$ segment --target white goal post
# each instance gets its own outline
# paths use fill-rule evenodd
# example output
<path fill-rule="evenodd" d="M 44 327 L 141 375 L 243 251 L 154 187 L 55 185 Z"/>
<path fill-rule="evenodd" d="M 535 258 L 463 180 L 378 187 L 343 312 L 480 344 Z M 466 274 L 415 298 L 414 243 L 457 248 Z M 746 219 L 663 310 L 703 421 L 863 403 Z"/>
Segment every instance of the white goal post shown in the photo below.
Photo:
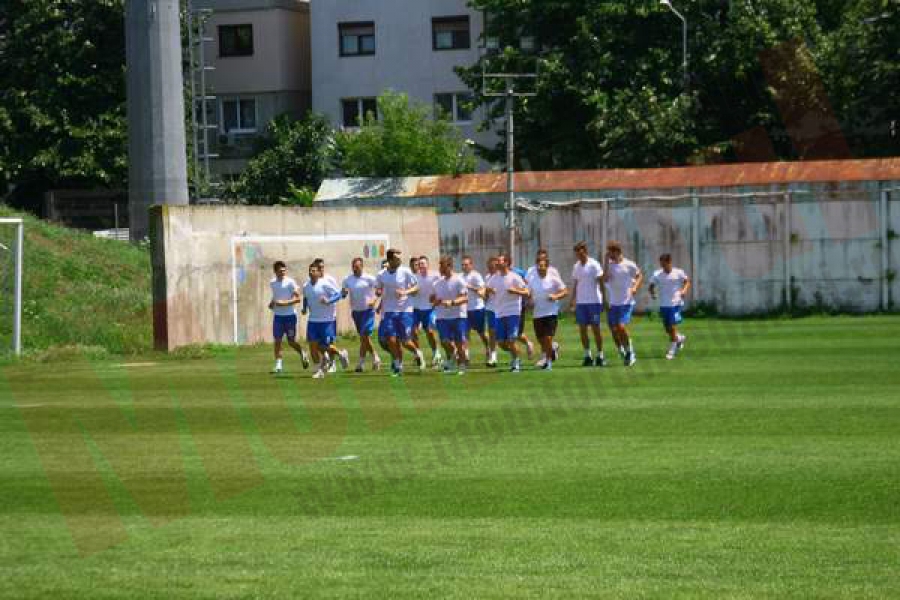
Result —
<path fill-rule="evenodd" d="M 12 242 L 12 247 L 8 247 L 0 242 L 0 252 L 12 254 L 14 276 L 13 277 L 13 304 L 12 351 L 17 355 L 21 354 L 22 348 L 22 285 L 23 263 L 24 224 L 22 218 L 0 218 L 0 227 L 9 226 L 15 227 L 15 232 Z"/>

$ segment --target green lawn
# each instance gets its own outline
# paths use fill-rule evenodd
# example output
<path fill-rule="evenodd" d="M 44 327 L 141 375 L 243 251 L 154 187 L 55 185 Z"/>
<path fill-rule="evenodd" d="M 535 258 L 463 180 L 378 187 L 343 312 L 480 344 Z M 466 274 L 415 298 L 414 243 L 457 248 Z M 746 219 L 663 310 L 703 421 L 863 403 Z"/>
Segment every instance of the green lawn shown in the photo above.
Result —
<path fill-rule="evenodd" d="M 117 361 L 21 364 L 0 370 L 0 598 L 312 598 L 571 598 L 587 596 L 633 598 L 882 598 L 900 595 L 900 317 L 816 318 L 792 320 L 688 322 L 688 348 L 675 362 L 662 360 L 666 345 L 657 320 L 636 324 L 637 367 L 627 370 L 615 359 L 607 369 L 581 369 L 571 322 L 564 323 L 564 357 L 551 374 L 529 370 L 517 375 L 478 368 L 463 378 L 430 372 L 392 379 L 383 374 L 342 374 L 316 382 L 290 357 L 291 375 L 273 379 L 269 350 L 249 349 L 198 360 L 172 360 L 153 354 Z"/>

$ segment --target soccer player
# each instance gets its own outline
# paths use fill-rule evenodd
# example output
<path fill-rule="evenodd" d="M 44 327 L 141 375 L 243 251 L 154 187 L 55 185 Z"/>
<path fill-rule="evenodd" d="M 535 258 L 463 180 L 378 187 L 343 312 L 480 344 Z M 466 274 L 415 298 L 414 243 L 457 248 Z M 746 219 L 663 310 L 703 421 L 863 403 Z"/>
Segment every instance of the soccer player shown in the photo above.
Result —
<path fill-rule="evenodd" d="M 393 248 L 387 251 L 388 267 L 377 276 L 378 287 L 382 290 L 382 320 L 383 330 L 392 358 L 392 376 L 402 376 L 402 351 L 404 347 L 415 355 L 417 364 L 421 369 L 424 365 L 424 359 L 420 351 L 411 341 L 413 322 L 413 309 L 411 296 L 419 291 L 418 280 L 410 270 L 402 266 L 401 251 Z"/>
<path fill-rule="evenodd" d="M 545 370 L 551 370 L 555 354 L 553 339 L 556 333 L 559 309 L 559 301 L 568 295 L 568 290 L 559 276 L 551 273 L 548 257 L 539 258 L 535 274 L 529 279 L 528 284 L 530 295 L 534 305 L 533 314 L 533 324 L 536 337 L 543 351 L 543 355 L 537 366 Z"/>
<path fill-rule="evenodd" d="M 485 292 L 485 320 L 487 331 L 489 357 L 485 365 L 492 368 L 497 366 L 497 356 L 496 351 L 497 345 L 495 331 L 496 333 L 496 314 L 494 308 L 495 298 Z M 497 273 L 497 266 L 498 260 L 497 256 L 489 256 L 487 263 L 487 275 L 485 279 L 485 287 L 492 276 Z"/>
<path fill-rule="evenodd" d="M 462 260 L 463 279 L 466 283 L 467 291 L 467 313 L 468 329 L 476 331 L 483 343 L 485 351 L 486 363 L 491 363 L 491 344 L 486 333 L 485 288 L 485 281 L 481 274 L 474 269 L 474 263 L 472 257 L 467 255 Z"/>
<path fill-rule="evenodd" d="M 342 289 L 349 295 L 351 306 L 351 315 L 360 339 L 359 361 L 355 371 L 363 372 L 365 364 L 366 355 L 371 353 L 373 370 L 379 370 L 381 362 L 371 343 L 371 336 L 374 330 L 375 318 L 375 306 L 377 302 L 377 281 L 373 276 L 363 272 L 363 258 L 357 257 L 352 260 L 351 266 L 352 272 L 343 281 Z"/>
<path fill-rule="evenodd" d="M 643 276 L 638 266 L 630 260 L 624 257 L 621 246 L 618 242 L 612 241 L 607 244 L 607 251 L 604 257 L 603 276 L 603 281 L 607 289 L 609 308 L 607 318 L 614 340 L 626 366 L 631 366 L 635 364 L 636 358 L 631 339 L 627 326 L 630 322 L 635 302 L 634 298 L 643 281 Z"/>
<path fill-rule="evenodd" d="M 665 358 L 671 361 L 683 347 L 686 339 L 684 335 L 679 333 L 678 328 L 682 322 L 681 310 L 683 306 L 683 300 L 691 287 L 691 282 L 685 271 L 679 268 L 673 268 L 671 254 L 665 253 L 659 257 L 661 269 L 655 271 L 650 280 L 649 290 L 651 297 L 655 299 L 659 291 L 659 310 L 662 321 L 671 343 Z"/>
<path fill-rule="evenodd" d="M 278 260 L 273 265 L 274 278 L 269 282 L 272 294 L 268 309 L 273 310 L 273 332 L 275 365 L 272 371 L 273 375 L 283 373 L 283 362 L 282 339 L 286 337 L 289 345 L 300 355 L 304 369 L 309 367 L 309 358 L 302 346 L 296 341 L 297 317 L 295 309 L 295 305 L 301 301 L 300 289 L 295 280 L 287 276 L 288 269 L 285 262 Z"/>
<path fill-rule="evenodd" d="M 439 368 L 441 364 L 441 353 L 435 333 L 435 319 L 434 308 L 430 299 L 433 292 L 433 286 L 440 279 L 440 275 L 429 271 L 429 262 L 427 256 L 419 256 L 417 264 L 418 291 L 413 300 L 414 318 L 413 338 L 417 347 L 421 348 L 418 342 L 418 335 L 420 330 L 425 332 L 427 340 L 432 352 L 432 368 Z"/>
<path fill-rule="evenodd" d="M 600 285 L 604 271 L 599 262 L 589 256 L 587 245 L 584 241 L 579 241 L 573 248 L 577 260 L 573 267 L 572 276 L 574 289 L 570 302 L 570 309 L 574 308 L 584 354 L 582 366 L 587 367 L 594 366 L 601 367 L 605 365 L 601 324 L 600 320 L 603 309 L 603 299 Z M 596 347 L 596 356 L 592 358 L 588 328 L 592 332 Z"/>
<path fill-rule="evenodd" d="M 454 358 L 457 365 L 459 375 L 464 375 L 468 362 L 468 322 L 467 317 L 468 287 L 465 280 L 453 271 L 453 257 L 445 256 L 439 259 L 439 270 L 441 277 L 434 285 L 431 301 L 435 308 L 437 329 L 447 358 L 444 364 L 444 373 L 452 372 Z"/>
<path fill-rule="evenodd" d="M 303 295 L 309 310 L 309 316 L 307 326 L 307 338 L 316 354 L 321 357 L 318 369 L 312 377 L 318 379 L 324 378 L 325 372 L 330 370 L 330 365 L 336 358 L 340 360 L 343 369 L 347 369 L 349 365 L 349 357 L 346 350 L 339 350 L 334 344 L 336 337 L 336 303 L 342 299 L 341 289 L 333 284 L 332 280 L 323 276 L 322 268 L 314 262 L 310 266 L 310 278 L 303 287 Z"/>
<path fill-rule="evenodd" d="M 519 336 L 518 341 L 525 344 L 527 356 L 529 360 L 533 357 L 534 351 L 534 345 L 529 339 L 524 330 L 525 318 L 524 314 L 525 308 L 525 302 L 522 302 L 522 310 L 520 317 Z M 519 267 L 514 266 L 512 255 L 505 255 L 505 259 L 508 270 L 518 275 L 523 281 L 527 281 L 527 271 Z M 525 287 L 527 288 L 527 282 Z"/>
<path fill-rule="evenodd" d="M 494 308 L 496 315 L 496 324 L 495 337 L 501 348 L 509 352 L 511 356 L 511 372 L 521 372 L 521 363 L 516 343 L 520 336 L 521 319 L 523 299 L 529 296 L 529 291 L 522 277 L 510 270 L 506 255 L 501 254 L 497 258 L 497 272 L 487 281 L 487 292 L 490 297 L 494 297 Z"/>

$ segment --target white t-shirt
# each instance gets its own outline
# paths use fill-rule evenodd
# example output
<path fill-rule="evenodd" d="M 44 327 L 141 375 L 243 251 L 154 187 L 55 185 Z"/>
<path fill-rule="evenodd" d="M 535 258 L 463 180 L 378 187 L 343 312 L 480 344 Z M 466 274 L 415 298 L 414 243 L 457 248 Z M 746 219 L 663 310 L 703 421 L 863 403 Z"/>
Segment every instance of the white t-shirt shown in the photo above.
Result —
<path fill-rule="evenodd" d="M 532 278 L 537 276 L 537 265 L 532 265 L 527 271 L 525 279 L 528 284 Z M 560 275 L 557 269 L 553 265 L 548 265 L 548 276 L 553 276 L 557 278 L 561 279 Z"/>
<path fill-rule="evenodd" d="M 376 297 L 375 293 L 377 286 L 376 278 L 368 274 L 364 273 L 358 277 L 353 274 L 348 275 L 344 280 L 342 286 L 349 291 L 351 310 L 356 311 L 364 311 L 370 309 L 370 304 Z"/>
<path fill-rule="evenodd" d="M 300 289 L 295 280 L 289 277 L 284 277 L 281 281 L 274 277 L 270 282 L 270 286 L 272 294 L 272 301 L 286 301 L 292 299 L 295 293 Z M 288 306 L 275 306 L 273 310 L 275 316 L 291 316 L 296 315 L 295 304 Z"/>
<path fill-rule="evenodd" d="M 525 288 L 527 287 L 523 279 L 517 274 L 511 271 L 504 276 L 499 273 L 492 275 L 485 284 L 494 291 L 494 312 L 498 318 L 512 316 L 517 316 L 521 314 L 522 310 L 522 297 L 507 291 L 512 288 Z"/>
<path fill-rule="evenodd" d="M 467 288 L 468 302 L 467 306 L 468 310 L 481 310 L 485 308 L 485 300 L 474 291 Z M 466 274 L 462 275 L 463 279 L 467 285 L 477 288 L 482 288 L 486 285 L 484 279 L 478 271 L 473 270 Z"/>
<path fill-rule="evenodd" d="M 382 313 L 411 312 L 413 309 L 412 299 L 408 296 L 399 299 L 397 295 L 397 290 L 404 290 L 414 286 L 418 283 L 416 276 L 406 267 L 400 266 L 393 272 L 387 270 L 381 271 L 377 278 L 378 288 L 383 290 L 382 299 Z"/>
<path fill-rule="evenodd" d="M 557 276 L 552 275 L 549 271 L 543 279 L 537 273 L 528 281 L 528 286 L 532 294 L 532 300 L 534 305 L 533 314 L 533 318 L 538 318 L 558 315 L 559 311 L 559 302 L 551 300 L 548 296 L 558 293 L 566 288 L 565 283 Z"/>
<path fill-rule="evenodd" d="M 423 276 L 420 274 L 416 275 L 419 285 L 419 290 L 417 294 L 414 298 L 414 308 L 420 310 L 432 310 L 433 306 L 430 301 L 430 297 L 434 292 L 434 285 L 441 277 L 439 274 L 430 272 Z"/>
<path fill-rule="evenodd" d="M 611 306 L 616 306 L 629 305 L 635 302 L 630 291 L 636 277 L 640 270 L 636 264 L 630 260 L 623 258 L 621 262 L 617 263 L 611 262 L 608 265 L 609 275 L 606 284 L 609 297 L 608 299 Z"/>
<path fill-rule="evenodd" d="M 573 281 L 577 284 L 575 300 L 577 304 L 598 304 L 602 303 L 602 293 L 600 285 L 597 280 L 603 275 L 603 269 L 600 263 L 594 259 L 589 257 L 583 265 L 579 260 L 573 265 L 572 277 Z"/>
<path fill-rule="evenodd" d="M 449 278 L 441 277 L 434 285 L 434 293 L 438 301 L 449 300 L 454 300 L 462 294 L 466 294 L 466 283 L 462 276 L 458 274 L 454 274 Z M 467 315 L 467 309 L 466 304 L 450 307 L 435 306 L 435 313 L 436 319 L 450 319 L 465 318 Z"/>
<path fill-rule="evenodd" d="M 687 274 L 681 269 L 673 268 L 668 274 L 662 269 L 655 271 L 652 276 L 650 281 L 651 285 L 655 285 L 658 289 L 660 307 L 674 307 L 683 305 L 683 299 L 681 296 L 680 291 L 688 279 Z"/>
<path fill-rule="evenodd" d="M 333 279 L 324 277 L 317 280 L 314 285 L 309 279 L 304 286 L 303 291 L 304 298 L 306 299 L 309 310 L 309 316 L 308 320 L 311 322 L 330 322 L 336 320 L 337 303 L 324 304 L 320 301 L 324 298 L 329 299 L 335 295 L 340 293 L 340 289 L 334 284 Z"/>

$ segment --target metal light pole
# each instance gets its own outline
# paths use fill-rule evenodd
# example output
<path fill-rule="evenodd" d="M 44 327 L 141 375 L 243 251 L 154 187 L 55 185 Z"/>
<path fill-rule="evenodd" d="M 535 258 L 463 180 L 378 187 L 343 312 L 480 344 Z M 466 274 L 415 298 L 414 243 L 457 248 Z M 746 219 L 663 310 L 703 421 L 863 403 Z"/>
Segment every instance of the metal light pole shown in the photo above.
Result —
<path fill-rule="evenodd" d="M 687 89 L 689 84 L 688 69 L 688 46 L 687 39 L 688 31 L 687 20 L 678 10 L 673 7 L 670 0 L 660 0 L 660 4 L 665 6 L 682 21 L 682 25 L 683 59 L 682 63 L 683 73 L 683 83 L 685 90 Z"/>
<path fill-rule="evenodd" d="M 516 79 L 537 79 L 537 72 L 525 73 L 493 72 L 487 72 L 486 60 L 482 60 L 482 96 L 487 97 L 503 97 L 505 101 L 506 141 L 507 202 L 507 226 L 509 233 L 509 252 L 514 262 L 518 259 L 515 254 L 516 246 L 516 231 L 517 223 L 514 172 L 514 101 L 516 97 L 535 97 L 536 92 L 517 91 L 515 85 Z M 504 81 L 504 92 L 494 92 L 490 90 L 488 83 L 493 80 Z M 522 38 L 521 43 L 522 50 L 532 50 L 534 42 L 532 38 Z M 495 39 L 487 39 L 487 50 L 494 50 L 499 49 Z"/>

